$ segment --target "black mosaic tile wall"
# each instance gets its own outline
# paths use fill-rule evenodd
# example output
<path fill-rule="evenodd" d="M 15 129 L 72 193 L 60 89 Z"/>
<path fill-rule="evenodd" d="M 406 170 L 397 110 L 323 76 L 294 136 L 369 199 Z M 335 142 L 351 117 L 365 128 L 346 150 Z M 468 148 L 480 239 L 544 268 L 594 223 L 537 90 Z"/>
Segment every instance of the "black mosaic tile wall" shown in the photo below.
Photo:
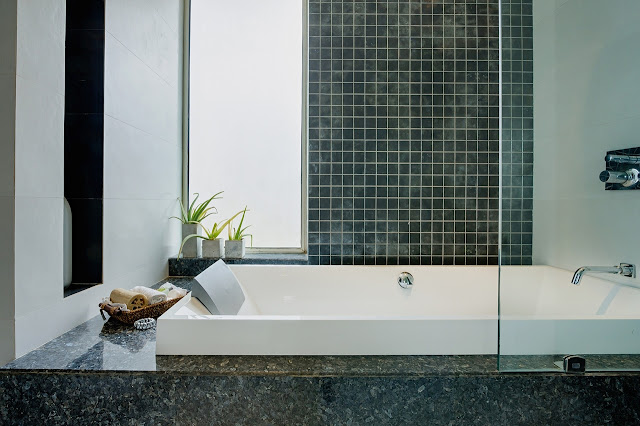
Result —
<path fill-rule="evenodd" d="M 532 263 L 532 220 L 533 198 L 533 35 L 532 0 L 502 0 L 502 52 L 503 128 L 502 132 L 503 140 L 502 168 L 503 174 L 502 247 L 502 264 L 524 265 Z"/>
<path fill-rule="evenodd" d="M 375 1 L 309 0 L 309 259 L 312 264 L 496 264 L 498 260 L 499 124 L 499 31 L 498 0 Z"/>

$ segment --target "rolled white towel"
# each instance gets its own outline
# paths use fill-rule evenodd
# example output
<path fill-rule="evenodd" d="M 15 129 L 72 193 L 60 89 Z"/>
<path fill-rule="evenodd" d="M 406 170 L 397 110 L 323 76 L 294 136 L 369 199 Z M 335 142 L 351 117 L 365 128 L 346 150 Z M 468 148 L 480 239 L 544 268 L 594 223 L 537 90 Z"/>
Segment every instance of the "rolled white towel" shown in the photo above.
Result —
<path fill-rule="evenodd" d="M 176 288 L 169 291 L 168 296 L 169 299 L 173 299 L 182 297 L 186 295 L 187 291 L 181 288 L 176 287 Z"/>
<path fill-rule="evenodd" d="M 141 286 L 137 286 L 133 288 L 132 287 L 131 291 L 142 294 L 147 297 L 150 305 L 151 305 L 163 302 L 167 300 L 167 295 L 163 293 L 153 289 L 146 287 Z"/>
<path fill-rule="evenodd" d="M 168 299 L 172 299 L 185 296 L 188 291 L 182 288 L 176 286 L 169 282 L 162 284 L 162 286 L 157 290 L 163 293 L 168 295 Z"/>

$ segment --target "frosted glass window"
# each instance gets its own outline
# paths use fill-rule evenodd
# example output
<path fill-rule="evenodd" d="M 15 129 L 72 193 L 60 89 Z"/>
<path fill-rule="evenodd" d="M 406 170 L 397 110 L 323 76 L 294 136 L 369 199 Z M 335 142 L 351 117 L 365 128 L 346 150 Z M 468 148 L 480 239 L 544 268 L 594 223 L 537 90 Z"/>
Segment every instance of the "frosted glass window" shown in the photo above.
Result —
<path fill-rule="evenodd" d="M 191 0 L 190 74 L 189 193 L 199 192 L 202 196 L 224 190 L 223 199 L 216 203 L 220 212 L 214 219 L 223 219 L 248 205 L 247 223 L 252 225 L 248 232 L 252 233 L 254 247 L 301 248 L 302 143 L 303 91 L 303 4 L 301 0 L 246 0 L 240 1 L 218 0 Z"/>

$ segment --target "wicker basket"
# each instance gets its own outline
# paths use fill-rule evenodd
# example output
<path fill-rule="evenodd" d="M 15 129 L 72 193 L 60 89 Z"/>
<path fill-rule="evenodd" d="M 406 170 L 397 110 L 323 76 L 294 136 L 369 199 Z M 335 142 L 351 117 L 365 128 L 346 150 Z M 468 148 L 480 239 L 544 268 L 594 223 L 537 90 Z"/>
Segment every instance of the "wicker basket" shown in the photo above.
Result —
<path fill-rule="evenodd" d="M 143 318 L 157 318 L 183 298 L 181 297 L 154 304 L 140 309 L 132 311 L 122 311 L 120 307 L 117 307 L 109 303 L 99 303 L 100 312 L 103 318 L 106 319 L 104 314 L 105 312 L 111 317 L 125 324 L 132 324 L 136 321 Z"/>

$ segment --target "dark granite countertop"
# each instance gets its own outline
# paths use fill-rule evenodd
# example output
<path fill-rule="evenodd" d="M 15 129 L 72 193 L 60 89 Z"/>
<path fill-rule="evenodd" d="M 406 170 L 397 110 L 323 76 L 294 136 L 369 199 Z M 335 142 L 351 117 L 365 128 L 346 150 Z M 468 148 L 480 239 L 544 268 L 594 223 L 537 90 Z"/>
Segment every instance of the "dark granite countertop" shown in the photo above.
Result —
<path fill-rule="evenodd" d="M 76 371 L 97 372 L 114 371 L 167 372 L 221 375 L 251 375 L 320 376 L 425 376 L 496 374 L 496 356 L 155 356 L 155 329 L 140 331 L 111 319 L 106 322 L 97 316 L 35 350 L 6 365 L 5 369 L 48 372 L 57 371 Z"/>
<path fill-rule="evenodd" d="M 308 265 L 308 256 L 305 254 L 284 254 L 252 253 L 241 259 L 223 259 L 226 264 L 259 264 L 288 265 Z M 181 258 L 171 257 L 168 261 L 170 275 L 184 277 L 196 276 L 218 260 L 213 258 Z"/>
<path fill-rule="evenodd" d="M 112 319 L 105 321 L 99 315 L 8 364 L 2 369 L 17 372 L 141 372 L 213 375 L 295 376 L 304 377 L 425 377 L 430 376 L 497 375 L 497 357 L 493 355 L 481 356 L 156 356 L 155 351 L 156 328 L 141 331 Z M 501 357 L 502 369 L 522 372 L 533 371 L 560 372 L 553 365 L 554 357 Z M 592 368 L 630 371 L 640 365 L 640 356 L 605 357 L 589 356 L 589 361 Z M 153 288 L 168 282 L 190 290 L 193 278 L 171 277 L 158 283 Z"/>

